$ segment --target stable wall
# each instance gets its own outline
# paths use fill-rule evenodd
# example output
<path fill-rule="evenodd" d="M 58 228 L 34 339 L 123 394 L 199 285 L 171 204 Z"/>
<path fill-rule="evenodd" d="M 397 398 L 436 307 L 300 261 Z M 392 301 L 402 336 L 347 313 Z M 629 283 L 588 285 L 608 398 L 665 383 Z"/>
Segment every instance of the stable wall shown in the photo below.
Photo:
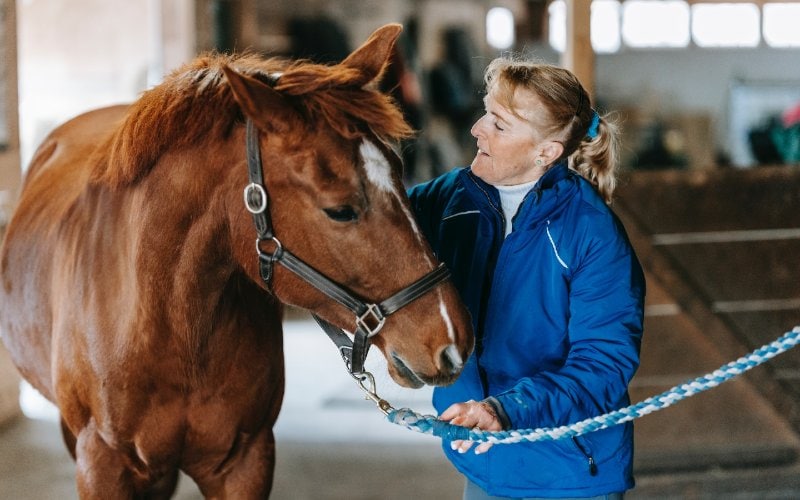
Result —
<path fill-rule="evenodd" d="M 618 54 L 598 56 L 596 65 L 597 93 L 616 107 L 639 108 L 639 113 L 651 116 L 666 116 L 678 114 L 707 115 L 710 120 L 711 142 L 706 147 L 722 151 L 729 155 L 739 156 L 739 149 L 748 138 L 739 130 L 732 130 L 731 86 L 737 82 L 749 84 L 781 84 L 795 87 L 800 97 L 800 49 L 776 49 L 765 47 L 749 49 L 711 49 L 693 47 L 679 50 L 627 50 Z"/>

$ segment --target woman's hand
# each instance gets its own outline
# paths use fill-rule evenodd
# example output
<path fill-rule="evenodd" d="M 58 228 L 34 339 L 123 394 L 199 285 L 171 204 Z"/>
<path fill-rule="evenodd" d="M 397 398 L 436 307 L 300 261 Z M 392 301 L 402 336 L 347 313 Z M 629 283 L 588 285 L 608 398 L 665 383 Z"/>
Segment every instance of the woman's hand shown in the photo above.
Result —
<path fill-rule="evenodd" d="M 453 404 L 442 413 L 439 417 L 440 420 L 446 421 L 452 424 L 470 428 L 476 428 L 488 431 L 498 431 L 502 430 L 502 426 L 492 406 L 486 402 L 478 402 L 471 400 L 466 402 Z M 451 442 L 451 449 L 460 451 L 458 453 L 466 453 L 475 442 L 466 440 L 457 440 Z M 493 443 L 488 442 L 484 442 L 477 446 L 475 450 L 476 454 L 484 453 L 490 449 Z"/>

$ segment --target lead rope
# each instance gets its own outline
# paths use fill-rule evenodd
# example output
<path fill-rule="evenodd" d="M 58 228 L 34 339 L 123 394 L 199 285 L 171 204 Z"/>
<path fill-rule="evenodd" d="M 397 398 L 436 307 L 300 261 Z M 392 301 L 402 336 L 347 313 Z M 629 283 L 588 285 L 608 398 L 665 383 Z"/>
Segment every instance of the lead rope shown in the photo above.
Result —
<path fill-rule="evenodd" d="M 786 333 L 775 341 L 765 345 L 746 356 L 722 366 L 718 370 L 697 378 L 633 405 L 569 425 L 551 428 L 524 429 L 504 431 L 485 431 L 477 429 L 470 429 L 438 420 L 435 416 L 420 414 L 406 408 L 385 410 L 386 417 L 389 421 L 420 433 L 437 436 L 447 441 L 462 440 L 500 444 L 557 440 L 589 433 L 630 421 L 663 409 L 685 399 L 715 387 L 740 375 L 745 372 L 794 347 L 800 342 L 800 326 L 796 326 L 792 331 Z M 373 385 L 371 395 L 375 395 Z"/>

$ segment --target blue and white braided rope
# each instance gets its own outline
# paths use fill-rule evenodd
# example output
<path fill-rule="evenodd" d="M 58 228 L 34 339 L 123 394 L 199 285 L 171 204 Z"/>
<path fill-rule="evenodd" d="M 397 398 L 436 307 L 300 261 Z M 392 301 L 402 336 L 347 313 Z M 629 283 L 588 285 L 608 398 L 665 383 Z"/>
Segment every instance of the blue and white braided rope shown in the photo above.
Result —
<path fill-rule="evenodd" d="M 630 421 L 670 406 L 682 400 L 717 386 L 740 375 L 745 372 L 794 347 L 800 342 L 800 325 L 776 340 L 754 351 L 748 355 L 725 365 L 713 372 L 683 384 L 633 405 L 569 425 L 551 428 L 525 429 L 493 432 L 466 428 L 438 420 L 435 416 L 419 414 L 407 408 L 390 410 L 386 417 L 389 421 L 415 431 L 440 437 L 445 441 L 462 440 L 500 444 L 554 440 L 581 435 Z"/>

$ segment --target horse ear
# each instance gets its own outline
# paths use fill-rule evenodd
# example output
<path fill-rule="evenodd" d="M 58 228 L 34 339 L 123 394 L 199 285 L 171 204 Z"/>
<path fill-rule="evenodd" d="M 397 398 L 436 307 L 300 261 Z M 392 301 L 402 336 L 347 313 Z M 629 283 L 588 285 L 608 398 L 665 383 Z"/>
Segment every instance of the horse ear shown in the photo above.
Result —
<path fill-rule="evenodd" d="M 402 30 L 402 25 L 396 24 L 388 24 L 376 30 L 369 38 L 366 42 L 348 56 L 345 60 L 341 62 L 341 65 L 360 70 L 364 77 L 363 84 L 366 84 L 376 79 L 381 73 L 390 57 L 395 44 Z"/>
<path fill-rule="evenodd" d="M 234 97 L 245 115 L 254 121 L 260 128 L 277 132 L 286 132 L 298 118 L 297 114 L 279 93 L 266 84 L 254 78 L 240 73 L 225 65 L 222 69 L 227 78 Z M 268 116 L 269 120 L 264 119 Z"/>

